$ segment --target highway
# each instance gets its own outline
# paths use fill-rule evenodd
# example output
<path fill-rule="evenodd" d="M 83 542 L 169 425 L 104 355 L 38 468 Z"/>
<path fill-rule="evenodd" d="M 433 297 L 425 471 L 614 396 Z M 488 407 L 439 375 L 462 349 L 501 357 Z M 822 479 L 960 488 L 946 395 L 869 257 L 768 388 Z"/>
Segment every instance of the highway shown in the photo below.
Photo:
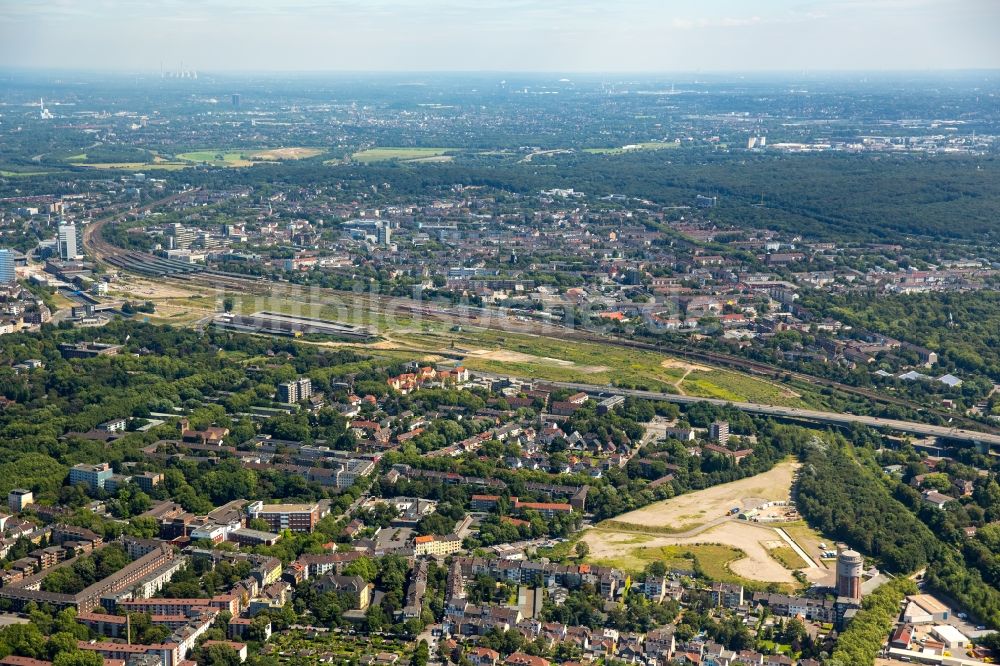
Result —
<path fill-rule="evenodd" d="M 855 424 L 886 430 L 925 436 L 932 436 L 962 442 L 1000 447 L 1000 435 L 944 426 L 868 416 L 744 402 L 739 402 L 662 393 L 658 392 L 570 382 L 555 382 L 545 381 L 540 383 L 550 386 L 595 394 L 628 396 L 680 404 L 692 404 L 702 402 L 723 406 L 727 405 L 745 412 L 795 420 L 844 426 Z M 477 372 L 477 375 L 498 378 L 511 376 Z M 535 381 L 527 378 L 512 377 L 524 381 Z"/>

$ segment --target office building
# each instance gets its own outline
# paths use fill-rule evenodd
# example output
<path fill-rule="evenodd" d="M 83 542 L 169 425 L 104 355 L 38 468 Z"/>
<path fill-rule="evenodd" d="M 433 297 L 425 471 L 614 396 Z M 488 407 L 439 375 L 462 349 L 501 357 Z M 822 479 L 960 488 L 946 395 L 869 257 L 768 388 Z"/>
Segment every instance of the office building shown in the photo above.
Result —
<path fill-rule="evenodd" d="M 338 488 L 350 488 L 359 478 L 363 478 L 371 475 L 374 471 L 376 466 L 374 461 L 363 458 L 357 458 L 348 460 L 340 464 L 335 473 L 335 486 Z"/>
<path fill-rule="evenodd" d="M 312 532 L 322 516 L 319 504 L 282 504 L 266 505 L 259 501 L 251 504 L 246 508 L 251 519 L 260 519 L 267 523 L 270 531 L 277 533 L 287 529 L 293 532 Z"/>
<path fill-rule="evenodd" d="M 0 283 L 7 284 L 12 284 L 16 281 L 15 264 L 15 259 L 14 252 L 8 249 L 0 249 Z"/>
<path fill-rule="evenodd" d="M 11 511 L 15 513 L 23 511 L 25 507 L 33 503 L 33 494 L 31 490 L 23 489 L 12 489 L 8 495 L 8 505 Z"/>
<path fill-rule="evenodd" d="M 301 378 L 291 382 L 282 383 L 278 387 L 277 397 L 279 402 L 286 404 L 296 404 L 312 396 L 311 380 L 308 378 Z"/>
<path fill-rule="evenodd" d="M 166 234 L 170 248 L 168 249 L 190 249 L 195 241 L 196 235 L 194 230 L 186 227 L 179 223 L 172 223 L 166 227 Z"/>
<path fill-rule="evenodd" d="M 391 242 L 391 230 L 389 222 L 383 222 L 378 225 L 377 230 L 377 239 L 380 246 L 384 248 L 388 248 Z"/>
<path fill-rule="evenodd" d="M 73 222 L 68 224 L 60 224 L 58 227 L 58 245 L 59 255 L 62 260 L 74 260 L 78 258 L 77 231 L 76 226 Z"/>
<path fill-rule="evenodd" d="M 836 576 L 836 584 L 837 596 L 857 601 L 861 599 L 861 591 L 863 564 L 863 558 L 860 553 L 853 550 L 841 550 L 837 555 Z"/>
<path fill-rule="evenodd" d="M 104 489 L 107 482 L 113 475 L 113 471 L 108 463 L 101 463 L 93 465 L 82 463 L 71 468 L 69 478 L 70 485 L 82 484 L 87 486 L 90 491 L 95 491 L 99 489 Z"/>
<path fill-rule="evenodd" d="M 233 108 L 239 108 L 241 101 L 241 95 L 237 93 L 231 94 L 231 104 Z"/>

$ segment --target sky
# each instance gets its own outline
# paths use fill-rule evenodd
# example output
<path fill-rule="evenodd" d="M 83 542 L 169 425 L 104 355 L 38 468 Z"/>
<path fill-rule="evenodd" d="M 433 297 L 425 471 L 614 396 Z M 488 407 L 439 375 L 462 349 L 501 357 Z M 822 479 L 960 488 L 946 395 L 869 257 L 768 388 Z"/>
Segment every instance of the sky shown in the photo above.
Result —
<path fill-rule="evenodd" d="M 1000 0 L 77 0 L 0 0 L 0 68 L 90 69 L 156 72 L 184 67 L 204 72 L 243 71 L 340 71 L 659 72 L 1000 69 Z"/>

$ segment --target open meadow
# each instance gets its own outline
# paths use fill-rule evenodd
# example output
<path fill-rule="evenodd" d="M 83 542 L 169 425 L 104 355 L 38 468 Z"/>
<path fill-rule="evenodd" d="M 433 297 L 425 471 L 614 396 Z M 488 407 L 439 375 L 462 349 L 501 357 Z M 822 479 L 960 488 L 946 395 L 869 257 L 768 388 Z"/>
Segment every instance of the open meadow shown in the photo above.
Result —
<path fill-rule="evenodd" d="M 656 352 L 530 335 L 488 330 L 475 330 L 458 333 L 435 333 L 438 342 L 454 343 L 453 349 L 467 353 L 464 363 L 470 369 L 546 380 L 617 385 L 691 396 L 790 406 L 805 406 L 799 394 L 789 388 L 770 381 L 735 372 L 696 365 Z M 429 336 L 422 336 L 430 343 Z"/>
<path fill-rule="evenodd" d="M 446 154 L 456 149 L 450 148 L 417 147 L 378 147 L 356 152 L 350 157 L 354 161 L 367 164 L 386 161 L 417 162 L 450 161 L 452 156 Z"/>

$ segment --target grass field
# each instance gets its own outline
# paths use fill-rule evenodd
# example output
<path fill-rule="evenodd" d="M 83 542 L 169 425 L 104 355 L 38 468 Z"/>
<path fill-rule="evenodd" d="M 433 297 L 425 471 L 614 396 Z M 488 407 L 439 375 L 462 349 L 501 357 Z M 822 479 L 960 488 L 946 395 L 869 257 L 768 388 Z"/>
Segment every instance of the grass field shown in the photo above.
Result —
<path fill-rule="evenodd" d="M 283 148 L 226 150 L 220 149 L 206 149 L 178 154 L 176 157 L 180 160 L 196 164 L 208 164 L 213 166 L 232 167 L 240 167 L 251 166 L 257 161 L 279 161 L 305 159 L 325 153 L 324 149 L 303 147 L 281 147 Z"/>
<path fill-rule="evenodd" d="M 418 162 L 441 161 L 445 158 L 450 159 L 446 154 L 455 150 L 451 148 L 433 148 L 382 147 L 373 148 L 357 152 L 352 155 L 352 160 L 363 163 L 371 163 L 387 161 Z"/>
<path fill-rule="evenodd" d="M 52 172 L 45 171 L 33 171 L 27 172 L 4 170 L 0 170 L 0 177 L 9 177 L 16 178 L 33 176 L 46 175 Z"/>
<path fill-rule="evenodd" d="M 835 541 L 825 538 L 803 521 L 797 521 L 789 523 L 783 523 L 781 527 L 815 562 L 823 567 L 830 568 L 830 562 L 823 560 L 820 555 L 823 549 L 819 546 L 824 543 L 830 548 Z"/>
<path fill-rule="evenodd" d="M 157 170 L 179 170 L 187 168 L 193 165 L 187 163 L 171 162 L 124 162 L 94 163 L 74 162 L 73 165 L 93 169 L 112 169 L 136 171 Z"/>
<path fill-rule="evenodd" d="M 57 291 L 52 296 L 52 300 L 58 309 L 71 308 L 77 305 L 77 303 L 63 295 L 62 293 Z"/>
<path fill-rule="evenodd" d="M 664 546 L 629 549 L 619 556 L 607 557 L 587 557 L 588 561 L 595 564 L 615 567 L 633 573 L 640 572 L 652 561 L 662 561 L 671 570 L 695 570 L 695 559 L 702 571 L 714 580 L 725 582 L 745 582 L 743 578 L 736 575 L 729 568 L 732 563 L 745 556 L 738 548 L 719 544 L 695 544 L 684 546 Z"/>
<path fill-rule="evenodd" d="M 258 159 L 272 161 L 294 160 L 305 159 L 318 156 L 325 152 L 323 149 L 302 147 L 288 147 L 263 150 L 255 152 L 252 156 Z"/>
<path fill-rule="evenodd" d="M 787 569 L 792 570 L 797 570 L 802 568 L 807 565 L 798 554 L 789 546 L 785 545 L 769 549 L 769 555 L 780 563 Z"/>
<path fill-rule="evenodd" d="M 249 159 L 252 155 L 254 151 L 236 150 L 216 150 L 209 149 L 177 154 L 176 157 L 181 160 L 198 164 L 206 163 L 215 166 L 239 167 L 252 165 L 254 163 Z"/>
<path fill-rule="evenodd" d="M 571 381 L 595 384 L 610 384 L 703 397 L 791 406 L 804 406 L 798 394 L 778 384 L 733 372 L 693 365 L 655 352 L 487 330 L 458 333 L 438 333 L 433 336 L 439 345 L 444 341 L 454 341 L 456 349 L 469 352 L 463 363 L 470 369 L 557 381 Z M 432 336 L 416 336 L 421 343 L 432 344 Z"/>

